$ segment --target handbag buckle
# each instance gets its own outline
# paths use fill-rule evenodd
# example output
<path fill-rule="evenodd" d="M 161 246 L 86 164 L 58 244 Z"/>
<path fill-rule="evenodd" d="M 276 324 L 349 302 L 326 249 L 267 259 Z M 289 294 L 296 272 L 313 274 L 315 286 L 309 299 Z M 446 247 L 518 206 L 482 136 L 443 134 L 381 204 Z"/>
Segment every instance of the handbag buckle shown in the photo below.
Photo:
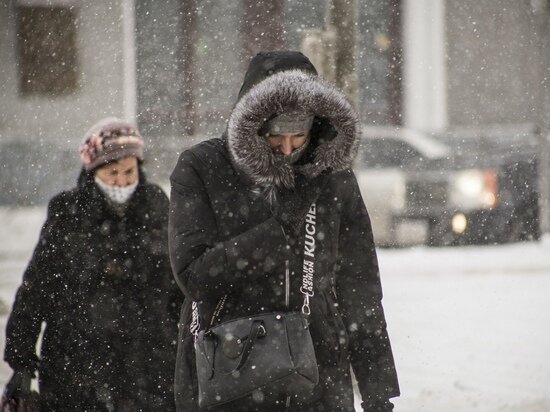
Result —
<path fill-rule="evenodd" d="M 265 337 L 267 334 L 267 332 L 263 324 L 260 324 L 258 330 L 258 337 Z"/>

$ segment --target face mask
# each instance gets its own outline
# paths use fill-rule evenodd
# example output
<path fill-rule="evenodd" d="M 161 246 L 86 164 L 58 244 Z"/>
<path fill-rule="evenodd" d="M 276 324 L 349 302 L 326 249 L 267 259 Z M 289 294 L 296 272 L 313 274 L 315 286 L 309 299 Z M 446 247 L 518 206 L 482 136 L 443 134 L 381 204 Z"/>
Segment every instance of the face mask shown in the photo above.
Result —
<path fill-rule="evenodd" d="M 102 180 L 95 176 L 95 182 L 102 192 L 113 202 L 117 204 L 123 204 L 127 202 L 130 198 L 134 192 L 138 184 L 138 180 L 134 183 L 130 185 L 126 186 L 113 186 L 105 184 Z"/>

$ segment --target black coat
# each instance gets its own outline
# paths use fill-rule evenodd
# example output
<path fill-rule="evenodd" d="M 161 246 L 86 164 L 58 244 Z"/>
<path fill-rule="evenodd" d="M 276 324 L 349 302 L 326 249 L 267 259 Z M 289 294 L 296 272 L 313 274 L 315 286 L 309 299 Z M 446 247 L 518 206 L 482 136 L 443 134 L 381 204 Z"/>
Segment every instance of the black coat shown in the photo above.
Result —
<path fill-rule="evenodd" d="M 41 395 L 49 402 L 46 410 L 105 410 L 105 404 L 112 403 L 120 410 L 123 404 L 135 410 L 173 410 L 173 371 L 178 314 L 183 298 L 171 275 L 167 251 L 167 221 L 168 199 L 158 186 L 146 183 L 143 175 L 122 216 L 116 213 L 94 182 L 92 176 L 82 173 L 78 188 L 58 194 L 49 202 L 47 218 L 20 287 L 7 325 L 5 359 L 14 368 L 38 369 Z M 42 322 L 45 326 L 39 362 L 34 353 Z"/>
<path fill-rule="evenodd" d="M 382 293 L 375 249 L 369 217 L 350 166 L 357 146 L 358 130 L 356 116 L 344 97 L 330 86 L 311 75 L 312 70 L 300 53 L 266 53 L 255 58 L 245 79 L 240 98 L 231 115 L 227 132 L 221 139 L 214 139 L 201 143 L 182 154 L 171 176 L 172 190 L 170 204 L 169 242 L 172 268 L 179 285 L 188 297 L 181 314 L 176 380 L 176 402 L 179 411 L 198 411 L 196 373 L 191 324 L 191 301 L 198 302 L 201 329 L 225 320 L 265 312 L 302 310 L 303 296 L 301 292 L 305 228 L 296 236 L 285 234 L 272 212 L 277 200 L 277 191 L 283 186 L 292 187 L 297 172 L 311 178 L 322 172 L 331 172 L 317 202 L 314 290 L 315 294 L 311 299 L 311 330 L 320 371 L 320 383 L 317 389 L 317 400 L 308 411 L 353 411 L 353 393 L 350 372 L 351 363 L 367 410 L 387 410 L 391 405 L 387 400 L 400 394 L 381 301 Z M 291 166 L 275 154 L 258 134 L 260 127 L 278 108 L 291 106 L 308 110 L 316 116 L 308 151 L 298 165 Z M 218 408 L 223 411 L 241 410 L 237 402 Z M 286 277 L 286 262 L 289 262 L 290 278 Z M 275 410 L 264 406 L 259 405 L 258 410 Z"/>

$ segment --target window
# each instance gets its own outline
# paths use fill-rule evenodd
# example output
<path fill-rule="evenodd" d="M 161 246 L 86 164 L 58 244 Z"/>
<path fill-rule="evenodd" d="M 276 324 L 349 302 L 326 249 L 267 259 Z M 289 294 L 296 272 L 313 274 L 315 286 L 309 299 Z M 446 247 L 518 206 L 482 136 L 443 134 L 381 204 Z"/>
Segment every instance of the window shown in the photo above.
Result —
<path fill-rule="evenodd" d="M 71 7 L 50 7 L 18 6 L 17 10 L 18 54 L 20 90 L 21 95 L 63 95 L 73 93 L 78 88 L 78 72 L 76 38 L 76 11 Z"/>

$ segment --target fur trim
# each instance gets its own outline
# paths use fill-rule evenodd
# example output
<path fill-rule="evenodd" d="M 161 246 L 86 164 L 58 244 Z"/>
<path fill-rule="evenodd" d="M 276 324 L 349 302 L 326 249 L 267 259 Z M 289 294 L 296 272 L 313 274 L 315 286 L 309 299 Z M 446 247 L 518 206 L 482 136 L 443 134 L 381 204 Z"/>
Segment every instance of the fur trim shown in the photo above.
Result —
<path fill-rule="evenodd" d="M 236 166 L 257 184 L 263 187 L 294 187 L 294 168 L 275 154 L 258 132 L 262 125 L 275 114 L 294 109 L 303 110 L 320 118 L 326 118 L 337 131 L 336 137 L 331 141 L 321 144 L 315 149 L 313 162 L 300 166 L 299 171 L 311 179 L 326 170 L 339 171 L 350 168 L 357 151 L 360 131 L 358 117 L 345 95 L 329 83 L 312 75 L 299 70 L 290 70 L 277 73 L 260 82 L 241 98 L 231 113 L 228 126 L 228 146 L 232 159 Z"/>

